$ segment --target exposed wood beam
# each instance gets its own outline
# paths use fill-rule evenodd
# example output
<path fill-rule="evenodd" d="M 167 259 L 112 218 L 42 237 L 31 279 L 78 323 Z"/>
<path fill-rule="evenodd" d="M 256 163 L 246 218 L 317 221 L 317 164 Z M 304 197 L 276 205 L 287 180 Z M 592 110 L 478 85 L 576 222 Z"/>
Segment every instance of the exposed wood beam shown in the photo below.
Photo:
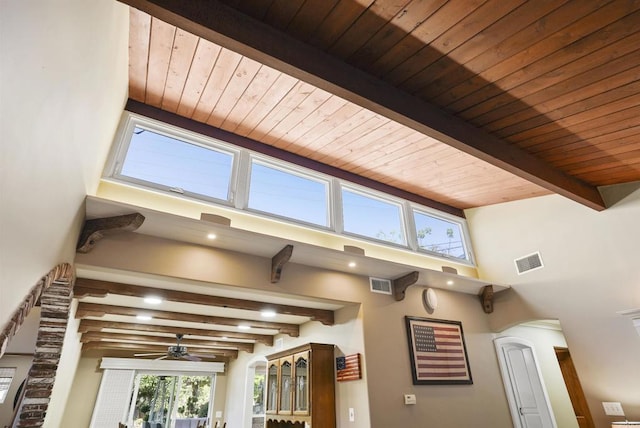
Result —
<path fill-rule="evenodd" d="M 271 283 L 277 283 L 280 279 L 283 267 L 290 259 L 292 255 L 293 249 L 293 245 L 287 245 L 272 258 L 271 278 L 270 279 Z"/>
<path fill-rule="evenodd" d="M 408 287 L 416 283 L 419 277 L 419 271 L 413 271 L 413 272 L 393 280 L 394 297 L 396 301 L 400 301 L 404 299 L 406 290 Z"/>
<path fill-rule="evenodd" d="M 158 333 L 180 334 L 218 338 L 223 338 L 239 340 L 252 340 L 269 346 L 273 346 L 273 336 L 269 335 L 217 330 L 189 328 L 149 324 L 108 321 L 84 319 L 80 321 L 79 332 L 84 333 L 94 331 L 102 331 L 106 329 Z"/>
<path fill-rule="evenodd" d="M 295 324 L 269 322 L 245 319 L 232 318 L 177 312 L 144 309 L 122 306 L 104 305 L 80 302 L 76 312 L 76 318 L 80 319 L 89 316 L 101 317 L 107 314 L 116 315 L 130 316 L 134 317 L 142 313 L 146 314 L 156 319 L 207 324 L 213 324 L 237 327 L 239 325 L 246 325 L 253 328 L 276 330 L 280 333 L 295 337 L 299 337 L 299 326 Z"/>
<path fill-rule="evenodd" d="M 127 231 L 132 231 L 138 229 L 144 221 L 145 217 L 138 213 L 129 214 L 105 218 L 91 219 L 86 221 L 82 230 L 80 236 L 77 246 L 76 251 L 82 253 L 88 253 L 95 246 L 98 241 L 108 234 Z"/>
<path fill-rule="evenodd" d="M 334 325 L 334 311 L 319 309 L 268 303 L 256 301 L 222 297 L 196 293 L 142 286 L 106 281 L 81 278 L 77 278 L 74 290 L 74 297 L 80 298 L 88 296 L 95 297 L 104 297 L 108 294 L 122 295 L 143 298 L 151 295 L 156 296 L 168 301 L 229 308 L 256 311 L 273 310 L 280 314 L 293 315 L 307 317 L 320 322 L 325 325 Z"/>
<path fill-rule="evenodd" d="M 124 3 L 134 7 L 177 27 L 337 95 L 347 100 L 398 122 L 540 186 L 597 210 L 606 208 L 602 198 L 595 187 L 568 175 L 524 151 L 438 108 L 326 53 L 291 37 L 216 0 L 119 0 Z"/>
<path fill-rule="evenodd" d="M 480 291 L 479 296 L 483 309 L 485 313 L 489 314 L 493 312 L 493 301 L 494 291 L 492 285 L 485 285 Z"/>
<path fill-rule="evenodd" d="M 142 351 L 146 353 L 152 353 L 156 352 L 161 353 L 167 353 L 167 346 L 161 346 L 130 343 L 124 343 L 104 341 L 99 341 L 95 342 L 89 342 L 83 343 L 82 348 L 84 350 L 97 349 L 115 349 L 137 351 Z M 237 358 L 238 352 L 237 350 L 217 350 L 206 348 L 193 348 L 189 347 L 188 350 L 190 354 L 199 356 L 201 355 L 209 358 L 224 357 Z"/>
<path fill-rule="evenodd" d="M 175 345 L 176 341 L 176 337 L 164 336 L 158 336 L 139 334 L 117 333 L 88 332 L 81 335 L 81 343 L 105 341 L 130 342 L 153 344 Z M 197 339 L 183 338 L 180 343 L 185 346 L 194 346 L 209 347 L 227 349 L 235 349 L 246 352 L 253 353 L 254 344 L 246 342 L 235 342 Z"/>

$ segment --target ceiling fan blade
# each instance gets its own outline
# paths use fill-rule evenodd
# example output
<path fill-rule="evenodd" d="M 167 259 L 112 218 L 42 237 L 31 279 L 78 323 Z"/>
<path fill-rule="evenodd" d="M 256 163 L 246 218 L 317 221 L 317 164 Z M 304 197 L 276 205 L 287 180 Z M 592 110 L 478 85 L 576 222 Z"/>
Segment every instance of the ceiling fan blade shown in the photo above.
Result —
<path fill-rule="evenodd" d="M 154 359 L 154 361 L 163 360 L 169 357 L 167 355 L 163 355 L 165 356 L 162 356 L 158 358 Z"/>
<path fill-rule="evenodd" d="M 201 358 L 197 356 L 189 354 L 185 354 L 182 358 L 183 358 L 190 361 L 201 361 Z"/>
<path fill-rule="evenodd" d="M 158 352 L 154 353 L 144 353 L 134 354 L 134 357 L 151 356 L 163 355 L 166 354 L 161 352 Z"/>

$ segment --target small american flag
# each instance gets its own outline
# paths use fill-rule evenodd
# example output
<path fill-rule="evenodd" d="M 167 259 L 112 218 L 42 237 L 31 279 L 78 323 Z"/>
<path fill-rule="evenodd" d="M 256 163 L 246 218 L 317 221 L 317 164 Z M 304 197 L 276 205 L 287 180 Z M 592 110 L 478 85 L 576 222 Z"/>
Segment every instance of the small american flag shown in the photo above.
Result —
<path fill-rule="evenodd" d="M 430 381 L 448 383 L 452 381 L 458 381 L 462 383 L 471 383 L 471 378 L 464 346 L 461 327 L 458 323 L 446 323 L 435 321 L 408 319 L 408 324 L 412 346 L 412 352 L 415 377 L 417 381 Z"/>
<path fill-rule="evenodd" d="M 347 356 L 337 357 L 336 362 L 337 380 L 340 381 L 354 380 L 361 379 L 360 362 L 360 354 L 353 354 Z"/>

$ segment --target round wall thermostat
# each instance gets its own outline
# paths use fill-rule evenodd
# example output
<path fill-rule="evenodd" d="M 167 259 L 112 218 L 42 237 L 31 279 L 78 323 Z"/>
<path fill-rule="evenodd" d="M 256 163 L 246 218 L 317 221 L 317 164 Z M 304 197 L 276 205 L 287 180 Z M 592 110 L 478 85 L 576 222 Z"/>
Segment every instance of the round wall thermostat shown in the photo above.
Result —
<path fill-rule="evenodd" d="M 426 288 L 428 289 L 423 290 L 422 299 L 423 297 L 423 302 L 426 306 L 427 308 L 431 310 L 435 310 L 437 308 L 438 304 L 437 296 L 435 291 L 431 288 Z"/>

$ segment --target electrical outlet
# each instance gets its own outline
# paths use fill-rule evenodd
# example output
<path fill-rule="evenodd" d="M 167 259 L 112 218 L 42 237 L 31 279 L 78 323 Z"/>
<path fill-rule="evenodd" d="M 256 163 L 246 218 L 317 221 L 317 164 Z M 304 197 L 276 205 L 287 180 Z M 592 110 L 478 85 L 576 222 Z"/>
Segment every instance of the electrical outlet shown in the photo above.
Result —
<path fill-rule="evenodd" d="M 355 413 L 354 408 L 349 408 L 349 420 L 350 422 L 354 422 L 355 420 Z"/>
<path fill-rule="evenodd" d="M 416 403 L 416 396 L 413 394 L 405 394 L 404 397 L 404 401 L 405 405 L 415 405 Z"/>
<path fill-rule="evenodd" d="M 603 407 L 606 415 L 611 416 L 625 416 L 620 402 L 603 402 Z"/>

